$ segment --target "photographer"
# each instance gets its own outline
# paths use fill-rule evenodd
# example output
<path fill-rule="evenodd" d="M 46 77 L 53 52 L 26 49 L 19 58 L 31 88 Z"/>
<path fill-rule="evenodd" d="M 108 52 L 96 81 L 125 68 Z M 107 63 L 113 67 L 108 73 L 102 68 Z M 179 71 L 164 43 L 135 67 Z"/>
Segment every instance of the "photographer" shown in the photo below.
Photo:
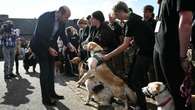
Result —
<path fill-rule="evenodd" d="M 13 74 L 13 70 L 15 55 L 16 38 L 16 36 L 13 31 L 13 22 L 8 20 L 9 21 L 7 21 L 1 26 L 2 42 L 2 48 L 4 60 L 5 61 L 4 66 L 4 79 L 10 79 L 16 77 L 16 76 L 17 75 Z"/>

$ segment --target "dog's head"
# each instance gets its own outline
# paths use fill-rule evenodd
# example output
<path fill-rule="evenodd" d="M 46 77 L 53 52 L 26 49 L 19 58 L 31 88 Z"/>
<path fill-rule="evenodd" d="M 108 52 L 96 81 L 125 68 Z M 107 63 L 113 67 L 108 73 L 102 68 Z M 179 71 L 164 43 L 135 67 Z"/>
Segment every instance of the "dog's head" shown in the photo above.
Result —
<path fill-rule="evenodd" d="M 152 82 L 148 84 L 148 86 L 142 88 L 142 92 L 148 97 L 153 98 L 161 93 L 165 90 L 166 90 L 166 86 L 161 82 Z"/>
<path fill-rule="evenodd" d="M 77 64 L 78 65 L 81 61 L 80 57 L 74 57 L 71 61 L 70 59 L 70 63 L 75 64 Z"/>
<path fill-rule="evenodd" d="M 78 65 L 79 77 L 80 78 L 84 75 L 85 71 L 86 73 L 88 69 L 88 65 L 83 61 L 82 61 L 80 57 L 74 57 L 71 61 L 70 59 L 70 63 Z"/>
<path fill-rule="evenodd" d="M 88 43 L 83 45 L 83 49 L 87 50 L 88 51 L 95 51 L 93 52 L 98 51 L 103 51 L 103 48 L 101 46 L 94 42 L 90 42 Z"/>

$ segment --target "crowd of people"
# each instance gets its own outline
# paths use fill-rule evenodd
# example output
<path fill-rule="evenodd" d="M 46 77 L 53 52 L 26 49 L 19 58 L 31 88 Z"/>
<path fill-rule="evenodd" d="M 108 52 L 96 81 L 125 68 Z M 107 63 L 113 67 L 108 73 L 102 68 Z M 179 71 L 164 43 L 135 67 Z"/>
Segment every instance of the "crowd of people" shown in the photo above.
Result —
<path fill-rule="evenodd" d="M 40 80 L 43 104 L 48 105 L 55 105 L 56 101 L 50 99 L 63 99 L 64 97 L 57 94 L 54 88 L 54 73 L 57 71 L 55 66 L 59 67 L 59 72 L 69 76 L 74 76 L 78 74 L 77 65 L 71 64 L 70 60 L 75 57 L 80 57 L 83 62 L 89 57 L 90 57 L 89 52 L 83 49 L 83 45 L 91 41 L 95 42 L 105 49 L 101 52 L 104 56 L 100 59 L 105 62 L 113 72 L 120 77 L 127 77 L 126 81 L 129 87 L 131 87 L 136 93 L 138 98 L 137 103 L 138 110 L 147 110 L 145 97 L 141 88 L 145 86 L 150 82 L 155 81 L 160 81 L 165 83 L 174 99 L 176 110 L 191 110 L 191 103 L 186 103 L 186 100 L 190 97 L 188 93 L 187 97 L 182 97 L 182 92 L 186 92 L 185 90 L 181 91 L 180 87 L 185 82 L 186 77 L 189 77 L 192 72 L 191 69 L 191 62 L 187 60 L 187 50 L 190 48 L 194 48 L 195 21 L 193 17 L 195 13 L 194 0 L 187 1 L 183 0 L 157 0 L 159 7 L 158 15 L 155 17 L 153 5 L 146 5 L 143 9 L 143 17 L 133 12 L 133 10 L 128 7 L 126 3 L 121 1 L 113 6 L 113 11 L 108 15 L 109 21 L 105 21 L 105 15 L 99 10 L 95 11 L 89 16 L 79 19 L 77 23 L 79 30 L 72 26 L 66 28 L 64 24 L 71 15 L 71 11 L 68 6 L 61 6 L 58 11 L 47 12 L 41 15 L 38 19 L 38 22 L 33 37 L 30 42 L 28 51 L 33 54 L 33 61 L 38 62 L 40 66 Z M 5 79 L 9 79 L 16 76 L 13 73 L 13 61 L 16 54 L 16 60 L 18 55 L 15 51 L 17 35 L 13 34 L 10 29 L 7 33 L 7 31 L 1 34 L 4 38 L 3 49 L 5 63 L 4 66 Z M 16 68 L 16 73 L 19 74 L 19 72 Z M 56 62 L 60 62 L 58 66 Z M 29 68 L 25 68 L 27 72 Z M 186 89 L 190 89 L 190 87 L 186 87 Z"/>

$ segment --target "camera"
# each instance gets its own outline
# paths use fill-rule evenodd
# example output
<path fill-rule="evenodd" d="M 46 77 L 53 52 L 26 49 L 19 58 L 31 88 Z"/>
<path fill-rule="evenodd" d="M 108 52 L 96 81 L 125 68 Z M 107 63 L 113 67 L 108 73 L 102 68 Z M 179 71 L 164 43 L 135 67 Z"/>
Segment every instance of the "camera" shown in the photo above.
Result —
<path fill-rule="evenodd" d="M 4 33 L 11 33 L 13 28 L 13 24 L 10 20 L 9 23 L 7 20 L 6 22 L 2 24 L 1 28 L 1 32 Z"/>

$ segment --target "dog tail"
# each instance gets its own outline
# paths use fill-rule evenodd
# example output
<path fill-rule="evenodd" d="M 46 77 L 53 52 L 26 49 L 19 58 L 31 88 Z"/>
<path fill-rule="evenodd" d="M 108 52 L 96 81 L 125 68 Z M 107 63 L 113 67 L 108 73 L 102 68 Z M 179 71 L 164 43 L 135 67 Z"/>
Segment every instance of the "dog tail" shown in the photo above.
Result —
<path fill-rule="evenodd" d="M 125 84 L 125 90 L 126 94 L 131 102 L 134 104 L 137 102 L 137 97 L 136 93 Z"/>

